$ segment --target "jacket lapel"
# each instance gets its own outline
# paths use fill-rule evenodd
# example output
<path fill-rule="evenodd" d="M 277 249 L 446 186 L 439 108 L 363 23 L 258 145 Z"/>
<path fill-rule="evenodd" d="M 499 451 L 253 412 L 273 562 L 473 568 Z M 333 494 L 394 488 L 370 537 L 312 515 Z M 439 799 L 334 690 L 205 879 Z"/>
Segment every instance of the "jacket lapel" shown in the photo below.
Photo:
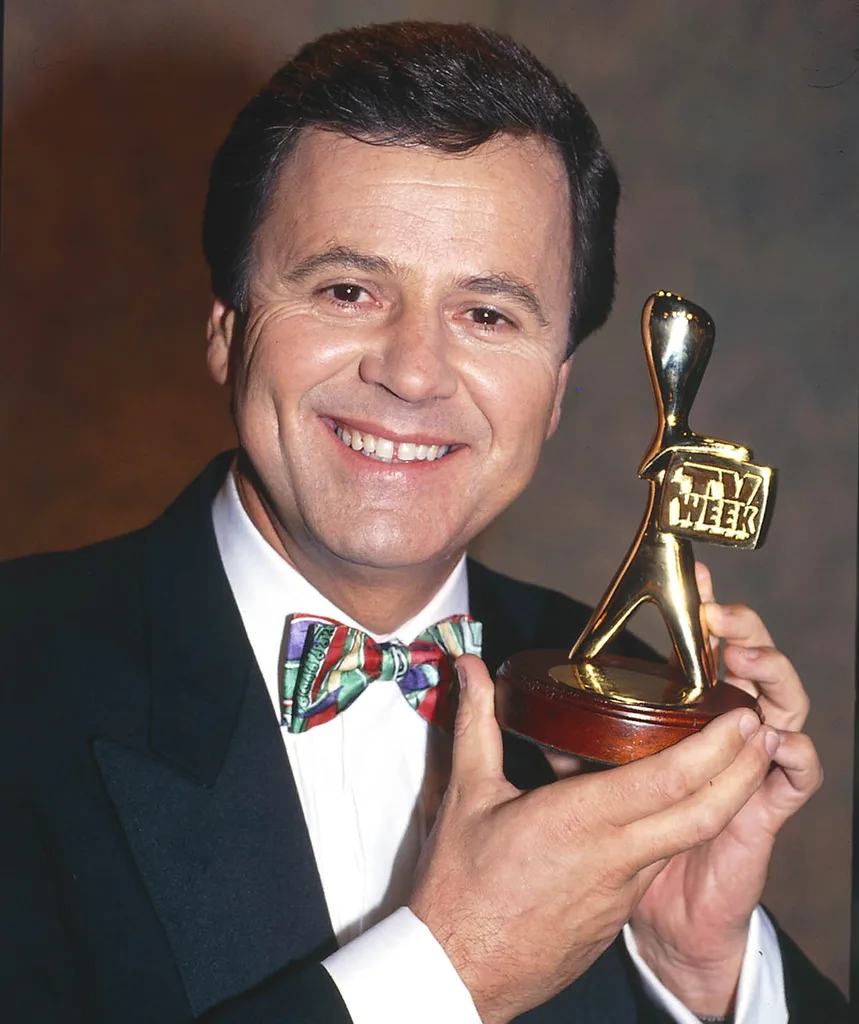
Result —
<path fill-rule="evenodd" d="M 278 724 L 221 566 L 211 521 L 211 502 L 230 461 L 221 456 L 146 533 L 144 597 L 148 618 L 151 691 L 148 750 L 132 749 L 103 737 L 93 745 L 100 769 L 150 897 L 166 931 L 195 1015 L 253 986 L 288 963 L 326 955 L 334 948 L 334 939 L 309 838 Z"/>

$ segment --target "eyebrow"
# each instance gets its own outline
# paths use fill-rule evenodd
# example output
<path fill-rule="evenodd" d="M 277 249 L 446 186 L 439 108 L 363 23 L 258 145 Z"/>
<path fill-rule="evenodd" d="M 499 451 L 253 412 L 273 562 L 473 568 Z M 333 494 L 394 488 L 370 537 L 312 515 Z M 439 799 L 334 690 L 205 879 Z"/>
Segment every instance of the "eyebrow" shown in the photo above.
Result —
<path fill-rule="evenodd" d="M 346 246 L 337 246 L 311 255 L 302 260 L 284 275 L 288 281 L 299 282 L 319 271 L 332 268 L 357 270 L 365 273 L 390 275 L 394 273 L 394 266 L 390 261 L 383 257 L 358 251 Z"/>
<path fill-rule="evenodd" d="M 297 283 L 322 270 L 337 268 L 355 270 L 364 273 L 393 276 L 396 272 L 396 265 L 384 257 L 375 254 L 365 253 L 347 246 L 334 246 L 305 258 L 284 274 L 285 279 Z M 457 281 L 458 288 L 488 296 L 500 296 L 514 300 L 534 315 L 542 327 L 547 327 L 549 323 L 534 287 L 518 277 L 507 273 L 477 275 Z"/>
<path fill-rule="evenodd" d="M 481 275 L 463 280 L 458 285 L 465 290 L 472 291 L 488 296 L 499 295 L 515 300 L 534 315 L 542 327 L 548 326 L 549 322 L 537 297 L 535 289 L 523 280 L 513 275 L 501 273 Z"/>

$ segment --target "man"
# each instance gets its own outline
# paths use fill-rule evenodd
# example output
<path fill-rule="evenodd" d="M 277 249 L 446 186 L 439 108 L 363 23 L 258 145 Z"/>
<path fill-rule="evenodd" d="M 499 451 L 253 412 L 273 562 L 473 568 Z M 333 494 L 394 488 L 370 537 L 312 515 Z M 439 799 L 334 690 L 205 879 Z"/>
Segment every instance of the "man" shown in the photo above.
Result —
<path fill-rule="evenodd" d="M 808 703 L 798 679 L 751 610 L 714 605 L 707 576 L 700 583 L 732 680 L 757 692 L 768 723 L 735 711 L 672 749 L 624 768 L 556 780 L 538 749 L 502 738 L 494 719 L 490 674 L 472 653 L 458 659 L 459 702 L 453 738 L 435 723 L 448 709 L 439 643 L 452 655 L 476 650 L 480 631 L 462 616 L 484 620 L 483 656 L 490 670 L 515 649 L 565 644 L 585 620 L 586 609 L 558 595 L 506 579 L 464 560 L 466 544 L 524 488 L 558 419 L 573 346 L 605 320 L 611 302 L 617 178 L 581 103 L 521 47 L 481 29 L 409 24 L 337 33 L 303 49 L 241 113 L 213 165 L 203 236 L 215 294 L 208 328 L 210 373 L 230 389 L 240 449 L 214 462 L 151 528 L 87 550 L 14 562 L 3 569 L 3 641 L 8 680 L 3 723 L 3 990 L 12 1019 L 31 1021 L 510 1021 L 740 1020 L 837 1019 L 841 998 L 757 907 L 775 832 L 820 784 L 819 760 L 801 729 Z M 383 676 L 365 688 L 354 681 L 372 660 Z M 315 676 L 313 657 L 335 671 Z"/>

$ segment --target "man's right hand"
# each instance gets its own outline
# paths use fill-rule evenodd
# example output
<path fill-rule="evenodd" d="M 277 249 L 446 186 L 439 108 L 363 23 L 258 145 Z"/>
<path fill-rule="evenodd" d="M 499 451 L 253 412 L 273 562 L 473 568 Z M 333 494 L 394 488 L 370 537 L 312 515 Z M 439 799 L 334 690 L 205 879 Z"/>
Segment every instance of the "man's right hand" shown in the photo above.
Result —
<path fill-rule="evenodd" d="M 551 998 L 581 974 L 609 946 L 656 875 L 671 857 L 719 834 L 762 783 L 771 762 L 763 741 L 768 731 L 748 709 L 725 714 L 697 734 L 656 755 L 611 770 L 564 779 L 529 793 L 517 790 L 503 776 L 501 734 L 494 715 L 494 686 L 483 664 L 471 655 L 458 660 L 462 689 L 456 723 L 451 778 L 439 816 L 422 857 L 410 908 L 429 928 L 466 984 L 484 1023 L 500 1024 Z"/>

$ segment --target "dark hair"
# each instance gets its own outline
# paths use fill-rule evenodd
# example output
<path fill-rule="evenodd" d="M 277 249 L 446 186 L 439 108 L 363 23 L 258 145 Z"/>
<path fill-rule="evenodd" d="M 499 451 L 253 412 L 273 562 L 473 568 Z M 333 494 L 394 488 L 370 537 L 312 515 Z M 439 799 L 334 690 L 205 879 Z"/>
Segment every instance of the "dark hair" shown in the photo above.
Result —
<path fill-rule="evenodd" d="M 612 305 L 615 278 L 614 227 L 620 184 L 594 124 L 579 98 L 523 46 L 493 31 L 466 24 L 400 22 L 334 32 L 304 46 L 240 112 L 212 164 L 203 226 L 203 243 L 214 293 L 234 309 L 245 310 L 254 232 L 265 213 L 278 172 L 304 129 L 319 128 L 377 144 L 427 146 L 447 153 L 466 152 L 500 134 L 542 137 L 558 148 L 567 172 L 572 210 L 572 307 L 569 350 L 604 323 Z"/>

